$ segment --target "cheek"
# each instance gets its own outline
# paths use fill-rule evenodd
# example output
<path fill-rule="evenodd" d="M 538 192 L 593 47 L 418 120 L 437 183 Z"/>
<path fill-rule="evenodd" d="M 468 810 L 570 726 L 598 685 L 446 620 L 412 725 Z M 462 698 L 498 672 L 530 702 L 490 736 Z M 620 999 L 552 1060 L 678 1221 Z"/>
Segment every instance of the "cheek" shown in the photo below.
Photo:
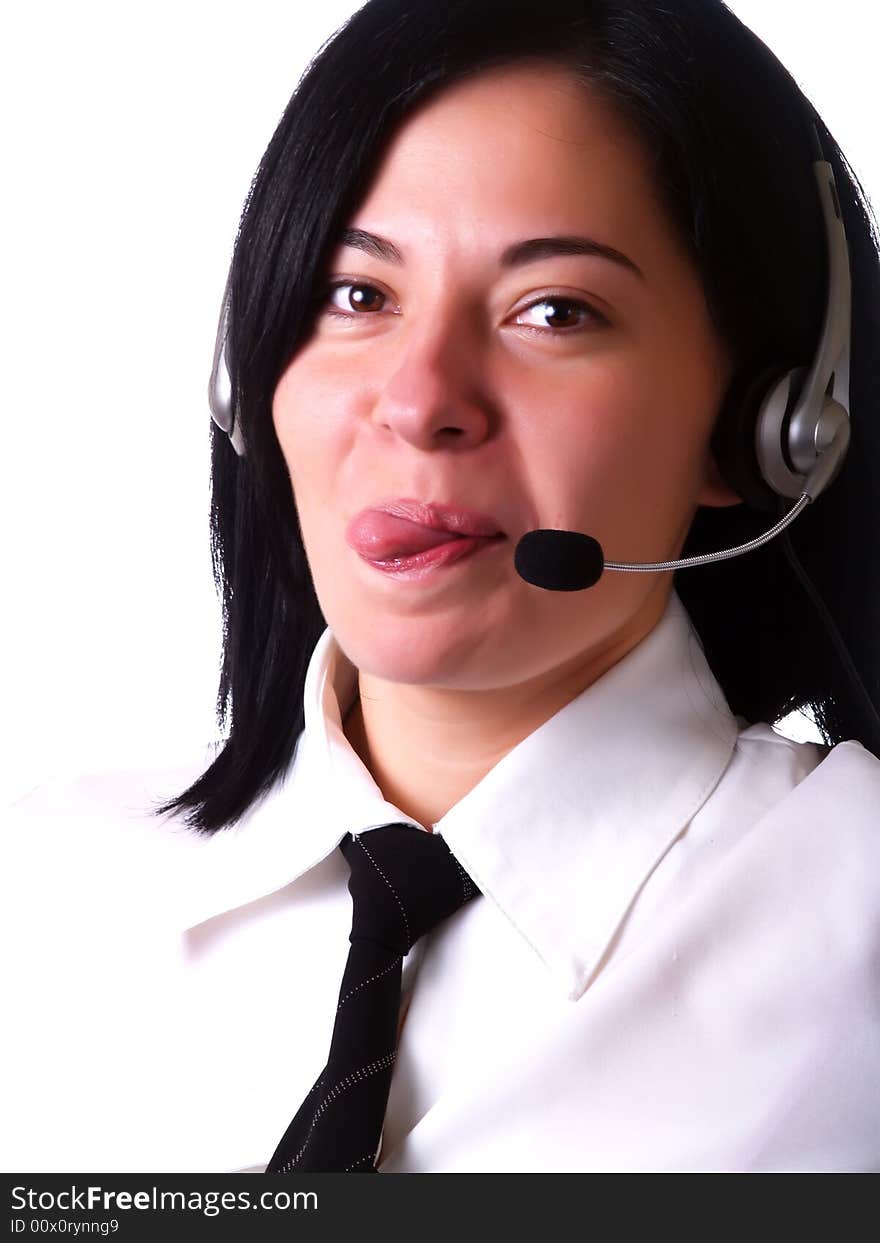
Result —
<path fill-rule="evenodd" d="M 312 492 L 318 495 L 326 492 L 327 481 L 342 451 L 343 422 L 338 407 L 340 396 L 338 384 L 322 384 L 299 359 L 287 369 L 278 384 L 273 398 L 272 415 L 277 438 L 286 463 L 298 504 L 303 506 Z"/>
<path fill-rule="evenodd" d="M 690 510 L 699 486 L 717 392 L 717 378 L 708 383 L 706 370 L 687 375 L 681 364 L 633 351 L 591 368 L 580 377 L 570 374 L 554 393 L 544 391 L 545 420 L 531 431 L 523 456 L 528 477 L 534 486 L 539 515 L 548 525 L 583 529 L 611 539 L 627 541 L 650 523 L 659 537 L 670 539 Z"/>
<path fill-rule="evenodd" d="M 654 417 L 655 407 L 651 383 L 645 380 L 644 368 L 622 357 L 614 362 L 588 368 L 582 376 L 571 373 L 552 391 L 545 389 L 536 407 L 544 409 L 544 416 L 530 431 L 523 455 L 531 476 L 540 487 L 545 479 L 548 483 L 543 499 L 556 495 L 562 503 L 566 492 L 594 512 L 607 508 L 620 488 L 628 490 L 645 475 L 648 463 L 655 457 L 663 435 L 661 420 Z"/>

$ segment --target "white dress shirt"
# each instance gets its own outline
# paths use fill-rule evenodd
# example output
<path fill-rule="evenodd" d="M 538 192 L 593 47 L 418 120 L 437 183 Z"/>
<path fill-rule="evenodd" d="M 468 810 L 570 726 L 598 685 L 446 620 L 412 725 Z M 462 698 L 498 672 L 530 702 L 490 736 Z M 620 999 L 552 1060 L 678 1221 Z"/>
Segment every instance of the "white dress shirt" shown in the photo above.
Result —
<path fill-rule="evenodd" d="M 380 1172 L 753 1171 L 880 1171 L 880 761 L 853 740 L 832 748 L 794 741 L 732 715 L 676 593 L 656 628 L 615 666 L 512 750 L 434 826 L 483 892 L 416 945 L 404 963 L 405 1017 L 383 1134 Z M 40 787 L 10 811 L 3 902 L 7 966 L 2 1168 L 11 1171 L 261 1171 L 326 1060 L 350 931 L 348 868 L 337 846 L 344 834 L 410 818 L 386 801 L 340 727 L 356 692 L 356 672 L 327 629 L 313 654 L 305 687 L 306 726 L 287 776 L 234 827 L 207 837 L 149 813 L 150 803 L 181 789 L 206 763 L 163 772 L 107 775 Z"/>

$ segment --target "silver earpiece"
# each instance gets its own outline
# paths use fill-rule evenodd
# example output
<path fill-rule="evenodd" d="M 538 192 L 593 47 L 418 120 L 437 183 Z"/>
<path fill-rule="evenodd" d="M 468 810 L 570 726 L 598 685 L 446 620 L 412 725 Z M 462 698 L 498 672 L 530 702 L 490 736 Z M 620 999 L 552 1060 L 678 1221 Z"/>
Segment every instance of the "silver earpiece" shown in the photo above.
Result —
<path fill-rule="evenodd" d="M 782 497 L 797 498 L 805 491 L 805 481 L 827 451 L 835 461 L 824 461 L 821 489 L 827 488 L 840 470 L 849 444 L 849 375 L 851 327 L 851 278 L 848 248 L 832 167 L 824 158 L 816 129 L 811 125 L 817 156 L 813 166 L 826 229 L 828 264 L 828 294 L 820 341 L 809 371 L 803 368 L 787 373 L 768 392 L 762 402 L 755 425 L 755 444 L 759 466 L 766 483 Z M 803 383 L 786 429 L 785 420 L 792 386 Z M 813 495 L 819 495 L 813 484 Z"/>
<path fill-rule="evenodd" d="M 245 448 L 241 430 L 236 418 L 229 364 L 227 355 L 231 276 L 227 278 L 223 296 L 208 390 L 208 400 L 212 419 L 227 434 L 236 453 L 240 456 L 245 456 Z"/>

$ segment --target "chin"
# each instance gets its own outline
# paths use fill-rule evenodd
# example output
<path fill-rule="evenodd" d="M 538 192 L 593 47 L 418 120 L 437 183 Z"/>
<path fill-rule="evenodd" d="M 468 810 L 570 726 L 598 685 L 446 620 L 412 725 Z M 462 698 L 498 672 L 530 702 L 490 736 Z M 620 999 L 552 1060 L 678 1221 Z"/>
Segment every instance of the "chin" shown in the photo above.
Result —
<path fill-rule="evenodd" d="M 441 685 L 450 687 L 471 688 L 487 684 L 486 679 L 491 670 L 485 651 L 472 630 L 453 638 L 448 618 L 390 620 L 386 617 L 376 617 L 366 629 L 363 624 L 335 625 L 328 621 L 341 648 L 353 665 L 363 674 L 387 682 L 414 685 Z"/>
<path fill-rule="evenodd" d="M 386 681 L 417 684 L 431 682 L 446 672 L 460 670 L 464 653 L 453 653 L 448 644 L 433 643 L 418 622 L 410 621 L 396 625 L 392 624 L 384 628 L 375 628 L 368 634 L 361 628 L 334 630 L 337 640 L 348 658 L 361 672 Z"/>

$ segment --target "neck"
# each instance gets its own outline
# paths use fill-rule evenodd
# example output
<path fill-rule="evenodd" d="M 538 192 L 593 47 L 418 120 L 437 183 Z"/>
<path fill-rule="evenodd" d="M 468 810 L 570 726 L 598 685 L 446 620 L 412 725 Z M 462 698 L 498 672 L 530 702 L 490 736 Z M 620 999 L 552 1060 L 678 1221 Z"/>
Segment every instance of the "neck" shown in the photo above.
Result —
<path fill-rule="evenodd" d="M 358 672 L 358 695 L 342 726 L 347 739 L 374 779 L 385 799 L 427 829 L 434 825 L 481 780 L 510 751 L 581 693 L 636 645 L 657 621 L 656 616 L 647 627 L 619 637 L 599 650 L 591 650 L 537 678 L 516 685 L 487 690 L 467 690 L 389 682 Z"/>

